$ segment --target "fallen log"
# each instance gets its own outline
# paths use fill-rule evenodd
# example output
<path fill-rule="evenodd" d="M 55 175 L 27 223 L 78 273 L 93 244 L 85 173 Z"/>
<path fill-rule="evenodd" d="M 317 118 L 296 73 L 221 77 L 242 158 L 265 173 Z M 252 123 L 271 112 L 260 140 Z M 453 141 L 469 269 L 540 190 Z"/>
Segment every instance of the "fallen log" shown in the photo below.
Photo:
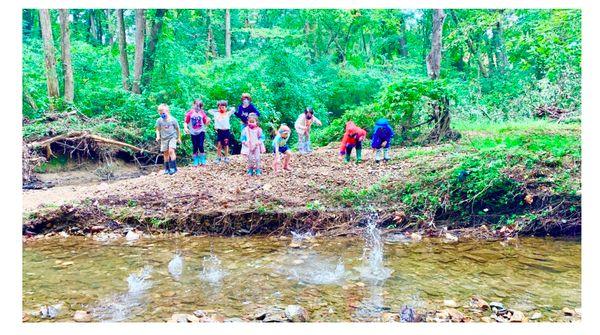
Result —
<path fill-rule="evenodd" d="M 45 148 L 48 149 L 52 143 L 64 141 L 72 141 L 88 139 L 93 141 L 97 144 L 104 144 L 121 147 L 122 148 L 127 148 L 140 153 L 145 153 L 159 155 L 160 153 L 148 150 L 123 142 L 95 135 L 85 131 L 79 132 L 73 132 L 56 136 L 46 139 L 39 141 L 37 141 L 26 144 L 28 148 L 33 149 Z"/>

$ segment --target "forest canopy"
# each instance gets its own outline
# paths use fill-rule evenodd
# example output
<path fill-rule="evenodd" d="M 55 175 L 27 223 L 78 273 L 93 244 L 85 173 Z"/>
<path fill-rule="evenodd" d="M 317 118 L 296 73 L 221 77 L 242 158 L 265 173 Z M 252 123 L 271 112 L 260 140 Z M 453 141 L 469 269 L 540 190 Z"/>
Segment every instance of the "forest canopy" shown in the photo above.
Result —
<path fill-rule="evenodd" d="M 262 128 L 268 129 L 281 123 L 292 124 L 305 107 L 312 106 L 324 126 L 315 130 L 315 141 L 320 144 L 338 141 L 345 121 L 352 118 L 359 126 L 370 127 L 377 117 L 386 115 L 403 135 L 395 139 L 396 144 L 420 134 L 419 125 L 427 126 L 433 108 L 442 100 L 454 120 L 497 122 L 547 116 L 554 111 L 578 116 L 580 112 L 581 68 L 581 11 L 568 9 L 475 9 L 417 10 L 211 9 L 158 9 L 136 10 L 90 9 L 44 10 L 24 9 L 23 14 L 23 95 L 24 139 L 35 139 L 66 130 L 88 130 L 139 146 L 153 144 L 157 104 L 167 103 L 179 121 L 194 99 L 202 99 L 207 108 L 215 108 L 218 100 L 228 100 L 231 106 L 239 104 L 241 93 L 248 92 L 261 114 Z M 441 58 L 438 72 L 433 75 L 427 63 L 434 48 L 432 41 L 435 18 L 441 19 L 440 34 Z M 85 117 L 56 121 L 52 127 L 34 122 L 56 111 L 76 111 Z"/>

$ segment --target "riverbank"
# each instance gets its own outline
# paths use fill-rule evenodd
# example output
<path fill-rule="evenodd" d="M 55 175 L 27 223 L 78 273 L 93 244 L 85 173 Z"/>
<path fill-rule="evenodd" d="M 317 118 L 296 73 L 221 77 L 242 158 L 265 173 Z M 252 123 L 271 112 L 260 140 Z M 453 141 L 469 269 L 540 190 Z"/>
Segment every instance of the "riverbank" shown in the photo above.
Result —
<path fill-rule="evenodd" d="M 293 171 L 275 175 L 270 170 L 272 155 L 263 155 L 262 164 L 266 174 L 249 179 L 245 174 L 244 162 L 241 156 L 232 157 L 231 164 L 221 165 L 210 164 L 202 168 L 182 167 L 174 176 L 162 175 L 160 171 L 135 178 L 106 183 L 65 188 L 58 187 L 24 192 L 23 234 L 30 235 L 64 232 L 79 235 L 110 230 L 127 231 L 132 229 L 147 232 L 184 232 L 190 234 L 210 233 L 223 235 L 276 234 L 294 231 L 309 231 L 335 235 L 350 234 L 364 222 L 367 215 L 376 211 L 379 226 L 409 233 L 440 235 L 447 230 L 472 229 L 500 234 L 579 235 L 581 230 L 580 129 L 578 124 L 563 125 L 545 122 L 474 126 L 456 125 L 463 135 L 459 141 L 436 145 L 393 148 L 391 161 L 386 164 L 375 164 L 371 150 L 364 150 L 363 164 L 345 164 L 337 157 L 337 144 L 322 148 L 307 156 L 294 155 L 292 163 Z"/>

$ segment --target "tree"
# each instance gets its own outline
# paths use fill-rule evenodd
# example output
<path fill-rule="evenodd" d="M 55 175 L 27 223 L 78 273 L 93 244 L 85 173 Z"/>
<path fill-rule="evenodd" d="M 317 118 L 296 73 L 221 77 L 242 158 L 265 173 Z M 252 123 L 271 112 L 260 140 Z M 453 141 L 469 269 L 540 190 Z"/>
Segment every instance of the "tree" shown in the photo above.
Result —
<path fill-rule="evenodd" d="M 225 13 L 225 49 L 226 57 L 229 58 L 231 57 L 231 29 L 230 10 L 226 8 Z"/>
<path fill-rule="evenodd" d="M 59 9 L 59 15 L 61 31 L 61 45 L 62 61 L 64 80 L 64 98 L 65 102 L 72 104 L 74 99 L 74 87 L 73 70 L 71 62 L 71 55 L 69 19 L 69 14 L 67 9 Z"/>
<path fill-rule="evenodd" d="M 117 17 L 118 35 L 118 39 L 120 55 L 121 73 L 123 89 L 129 90 L 129 67 L 126 48 L 126 39 L 123 14 L 123 9 L 117 9 L 116 12 Z"/>
<path fill-rule="evenodd" d="M 137 9 L 135 15 L 136 29 L 135 48 L 134 71 L 133 85 L 132 92 L 137 94 L 141 94 L 141 80 L 143 68 L 144 47 L 145 31 L 145 15 L 143 9 Z"/>
<path fill-rule="evenodd" d="M 443 9 L 434 9 L 433 14 L 431 40 L 431 50 L 426 59 L 427 65 L 427 70 L 429 77 L 433 80 L 437 80 L 440 76 L 440 72 L 442 56 L 442 36 L 443 26 L 446 15 Z M 455 134 L 450 128 L 450 122 L 449 99 L 447 96 L 442 96 L 437 100 L 432 102 L 432 119 L 434 126 L 429 136 L 430 141 L 438 142 L 444 138 Z"/>
<path fill-rule="evenodd" d="M 494 48 L 494 54 L 496 61 L 496 65 L 500 72 L 504 73 L 508 65 L 508 62 L 505 50 L 504 42 L 502 37 L 503 33 L 503 28 L 501 23 L 503 10 L 499 10 L 498 20 L 496 21 L 492 30 L 493 37 L 492 38 L 492 44 Z"/>
<path fill-rule="evenodd" d="M 400 55 L 404 57 L 408 57 L 408 51 L 406 35 L 406 19 L 403 14 L 400 21 L 400 34 L 398 42 L 399 42 L 400 51 Z"/>
<path fill-rule="evenodd" d="M 45 61 L 45 65 L 47 85 L 48 97 L 51 98 L 51 104 L 53 99 L 59 97 L 59 88 L 56 67 L 55 51 L 51 26 L 50 14 L 49 9 L 40 9 L 39 11 L 41 28 L 44 47 Z"/>
<path fill-rule="evenodd" d="M 150 26 L 152 27 L 151 30 L 147 48 L 145 52 L 144 58 L 144 63 L 143 74 L 142 78 L 143 86 L 148 86 L 151 80 L 151 77 L 155 62 L 155 58 L 156 48 L 160 34 L 163 24 L 163 19 L 166 13 L 166 9 L 157 9 L 153 21 Z"/>
<path fill-rule="evenodd" d="M 207 26 L 207 48 L 205 54 L 206 52 L 206 59 L 209 60 L 217 57 L 216 46 L 213 33 L 211 22 L 212 10 L 208 9 L 210 10 L 207 10 L 207 20 L 206 18 Z"/>
<path fill-rule="evenodd" d="M 433 19 L 431 37 L 431 47 L 430 52 L 426 58 L 427 70 L 428 75 L 431 79 L 435 79 L 439 78 L 440 74 L 441 57 L 442 45 L 442 30 L 446 15 L 443 9 L 433 9 Z"/>

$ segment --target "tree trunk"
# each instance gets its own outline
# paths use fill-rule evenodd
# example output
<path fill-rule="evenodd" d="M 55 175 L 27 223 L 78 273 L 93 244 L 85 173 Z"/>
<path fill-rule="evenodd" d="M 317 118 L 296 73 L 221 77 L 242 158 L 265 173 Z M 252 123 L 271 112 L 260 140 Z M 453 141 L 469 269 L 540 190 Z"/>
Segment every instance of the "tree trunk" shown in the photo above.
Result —
<path fill-rule="evenodd" d="M 59 14 L 61 30 L 61 42 L 62 62 L 64 78 L 64 96 L 65 102 L 72 104 L 74 97 L 74 87 L 73 70 L 71 62 L 70 41 L 69 14 L 67 9 L 60 9 Z"/>
<path fill-rule="evenodd" d="M 433 9 L 433 19 L 431 37 L 431 48 L 429 53 L 426 59 L 428 76 L 432 79 L 437 79 L 440 75 L 441 58 L 442 44 L 442 32 L 444 21 L 446 16 L 443 9 Z"/>
<path fill-rule="evenodd" d="M 136 25 L 136 32 L 134 68 L 134 73 L 132 93 L 141 94 L 141 80 L 143 68 L 144 45 L 145 33 L 145 18 L 143 9 L 136 9 L 135 19 Z"/>
<path fill-rule="evenodd" d="M 54 48 L 49 9 L 40 9 L 39 11 L 41 28 L 44 47 L 45 61 L 45 65 L 48 95 L 50 99 L 52 108 L 52 98 L 55 98 L 59 97 L 59 88 L 56 69 L 55 48 Z"/>
<path fill-rule="evenodd" d="M 225 49 L 226 57 L 229 58 L 231 57 L 231 29 L 230 10 L 226 8 L 225 13 Z"/>
<path fill-rule="evenodd" d="M 117 17 L 118 37 L 120 56 L 122 84 L 125 90 L 129 90 L 129 66 L 127 57 L 125 28 L 124 26 L 123 9 L 117 9 L 116 12 Z"/>
<path fill-rule="evenodd" d="M 207 61 L 211 59 L 216 58 L 217 55 L 216 50 L 216 46 L 212 29 L 211 22 L 212 10 L 208 9 L 210 10 L 207 10 L 207 42 L 206 57 Z"/>
<path fill-rule="evenodd" d="M 495 24 L 492 30 L 493 34 L 493 38 L 492 40 L 494 48 L 494 52 L 496 60 L 496 64 L 499 69 L 501 73 L 504 73 L 508 65 L 508 61 L 506 55 L 505 48 L 502 35 L 503 35 L 503 30 L 500 19 Z"/>
<path fill-rule="evenodd" d="M 154 67 L 155 61 L 156 47 L 160 33 L 162 29 L 163 21 L 164 16 L 166 12 L 166 9 L 157 9 L 156 12 L 154 21 L 151 30 L 148 45 L 144 59 L 144 66 L 142 79 L 143 81 L 143 86 L 148 86 L 151 80 L 152 72 Z"/>
<path fill-rule="evenodd" d="M 404 17 L 402 17 L 400 25 L 399 48 L 400 46 L 400 55 L 404 57 L 408 57 L 408 51 L 406 35 L 406 21 Z"/>

